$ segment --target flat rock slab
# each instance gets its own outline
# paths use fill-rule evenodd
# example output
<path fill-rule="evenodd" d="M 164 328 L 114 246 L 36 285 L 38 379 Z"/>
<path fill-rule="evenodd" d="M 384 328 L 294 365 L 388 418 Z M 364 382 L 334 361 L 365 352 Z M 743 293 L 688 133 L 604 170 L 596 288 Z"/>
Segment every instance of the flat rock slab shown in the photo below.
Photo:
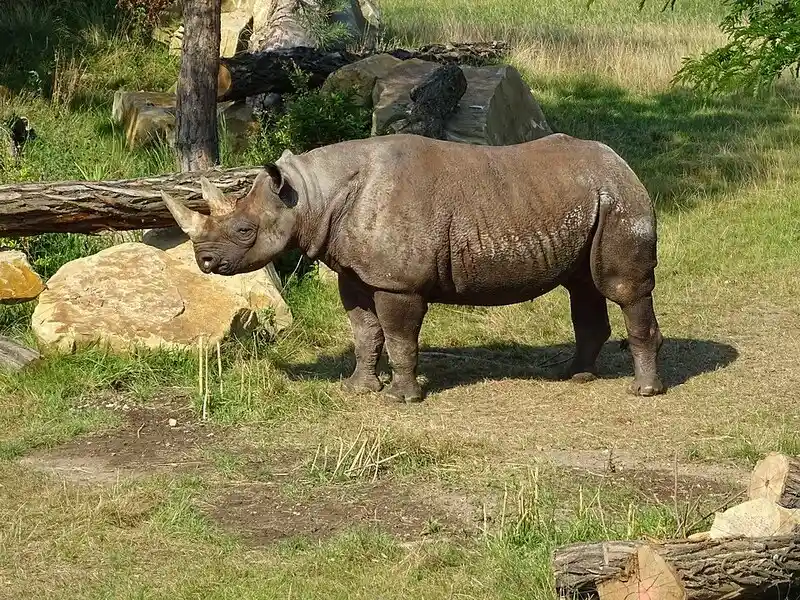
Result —
<path fill-rule="evenodd" d="M 4 336 L 0 336 L 0 370 L 11 371 L 19 371 L 30 364 L 39 360 L 40 355 L 37 351 L 20 344 Z"/>
<path fill-rule="evenodd" d="M 35 300 L 45 288 L 40 276 L 34 272 L 25 254 L 19 251 L 5 251 L 0 253 L 0 304 L 13 304 Z"/>
<path fill-rule="evenodd" d="M 230 335 L 249 335 L 263 327 L 260 308 L 254 308 L 249 298 L 203 274 L 196 267 L 193 271 L 179 259 L 162 250 L 140 243 L 125 243 L 64 265 L 48 282 L 48 289 L 41 295 L 32 319 L 32 328 L 40 343 L 48 349 L 70 352 L 78 347 L 96 343 L 117 350 L 129 350 L 135 347 L 187 349 L 201 344 L 215 344 Z"/>

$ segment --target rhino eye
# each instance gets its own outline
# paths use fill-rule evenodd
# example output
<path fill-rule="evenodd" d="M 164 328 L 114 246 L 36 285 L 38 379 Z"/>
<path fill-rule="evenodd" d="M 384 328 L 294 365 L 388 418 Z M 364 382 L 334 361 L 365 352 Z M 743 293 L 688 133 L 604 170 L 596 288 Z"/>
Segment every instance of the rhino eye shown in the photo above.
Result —
<path fill-rule="evenodd" d="M 246 225 L 241 225 L 236 228 L 236 233 L 242 237 L 247 237 L 253 234 L 254 230 L 253 227 Z"/>

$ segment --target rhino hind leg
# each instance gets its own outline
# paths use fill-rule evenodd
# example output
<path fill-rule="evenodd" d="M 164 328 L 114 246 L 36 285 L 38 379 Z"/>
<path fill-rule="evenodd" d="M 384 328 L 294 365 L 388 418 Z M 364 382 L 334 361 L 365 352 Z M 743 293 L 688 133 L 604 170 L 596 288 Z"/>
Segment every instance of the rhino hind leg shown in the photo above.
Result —
<path fill-rule="evenodd" d="M 657 362 L 657 357 L 663 341 L 663 337 L 660 331 L 654 311 L 652 297 L 650 293 L 635 301 L 621 305 L 623 312 L 628 333 L 629 346 L 633 355 L 635 376 L 629 391 L 635 395 L 650 396 L 664 392 L 665 388 L 658 375 Z"/>
<path fill-rule="evenodd" d="M 596 379 L 596 360 L 603 346 L 610 336 L 611 332 L 606 299 L 597 289 L 588 272 L 584 276 L 568 283 L 565 287 L 569 290 L 571 315 L 576 341 L 576 347 L 572 362 L 568 368 L 566 375 L 576 382 L 583 383 Z"/>
<path fill-rule="evenodd" d="M 377 315 L 385 335 L 386 347 L 392 371 L 392 383 L 383 391 L 387 396 L 396 400 L 408 402 L 416 402 L 424 399 L 422 387 L 417 380 L 418 350 L 418 339 L 424 317 L 427 311 L 427 303 L 421 296 L 409 294 L 400 294 L 381 291 L 375 291 L 374 298 Z"/>
<path fill-rule="evenodd" d="M 663 393 L 665 388 L 658 374 L 658 356 L 663 340 L 653 306 L 652 292 L 655 286 L 656 247 L 655 218 L 649 214 L 633 215 L 626 219 L 608 217 L 608 206 L 601 206 L 600 219 L 593 243 L 591 255 L 591 271 L 596 287 L 606 298 L 619 305 L 623 312 L 628 335 L 628 343 L 633 357 L 635 377 L 629 389 L 634 395 L 649 396 Z"/>
<path fill-rule="evenodd" d="M 349 378 L 344 381 L 344 387 L 353 392 L 380 392 L 383 386 L 377 375 L 377 365 L 382 353 L 384 342 L 384 334 L 377 316 L 372 296 L 362 285 L 345 275 L 340 275 L 338 281 L 340 297 L 349 318 L 354 339 L 356 366 Z"/>

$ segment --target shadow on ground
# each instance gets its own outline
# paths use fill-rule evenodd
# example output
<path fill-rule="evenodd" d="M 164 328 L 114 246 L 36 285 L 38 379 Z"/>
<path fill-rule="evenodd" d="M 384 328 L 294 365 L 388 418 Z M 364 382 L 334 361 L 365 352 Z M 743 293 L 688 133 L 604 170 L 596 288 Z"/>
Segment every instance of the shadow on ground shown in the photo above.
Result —
<path fill-rule="evenodd" d="M 796 101 L 785 97 L 762 100 L 751 98 L 723 98 L 704 100 L 685 90 L 674 90 L 650 96 L 639 95 L 613 84 L 592 77 L 572 78 L 557 81 L 533 78 L 535 92 L 553 130 L 582 138 L 599 140 L 609 145 L 628 161 L 643 182 L 661 210 L 672 211 L 691 207 L 698 201 L 767 179 L 775 168 L 786 169 L 787 165 L 776 167 L 775 153 L 789 150 L 800 141 L 800 125 L 791 118 Z"/>
<path fill-rule="evenodd" d="M 540 347 L 516 344 L 491 344 L 472 347 L 422 347 L 420 354 L 420 373 L 429 379 L 428 392 L 434 392 L 487 380 L 518 379 L 559 380 L 574 351 L 574 344 L 560 344 Z M 713 341 L 678 338 L 665 339 L 660 355 L 660 367 L 664 383 L 670 388 L 681 385 L 694 377 L 723 368 L 737 359 L 739 353 L 733 346 Z M 354 366 L 352 351 L 331 355 L 322 355 L 313 363 L 283 365 L 291 377 L 298 379 L 308 378 L 321 380 L 336 381 L 349 375 Z M 633 376 L 632 356 L 617 341 L 605 344 L 598 361 L 599 377 L 612 379 Z M 384 357 L 382 370 L 387 371 Z"/>

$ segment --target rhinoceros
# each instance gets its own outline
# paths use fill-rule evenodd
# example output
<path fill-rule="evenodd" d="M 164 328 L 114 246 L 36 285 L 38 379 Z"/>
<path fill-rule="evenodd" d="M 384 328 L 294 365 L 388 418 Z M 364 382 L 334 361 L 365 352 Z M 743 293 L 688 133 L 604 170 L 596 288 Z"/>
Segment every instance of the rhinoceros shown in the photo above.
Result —
<path fill-rule="evenodd" d="M 664 392 L 656 361 L 663 340 L 653 308 L 657 246 L 656 217 L 650 195 L 626 162 L 606 144 L 558 134 L 511 146 L 483 146 L 398 134 L 332 144 L 297 155 L 285 150 L 279 159 L 262 167 L 247 195 L 235 202 L 203 179 L 203 195 L 210 208 L 210 216 L 193 211 L 164 193 L 163 198 L 175 220 L 191 240 L 201 272 L 229 275 L 261 269 L 287 248 L 300 248 L 310 259 L 322 261 L 338 274 L 339 294 L 353 331 L 356 367 L 344 384 L 352 390 L 377 392 L 384 388 L 375 371 L 385 344 L 393 376 L 384 393 L 403 402 L 423 400 L 423 390 L 417 379 L 418 338 L 429 303 L 493 306 L 530 301 L 562 285 L 568 290 L 576 347 L 567 375 L 579 383 L 594 380 L 596 359 L 610 332 L 606 299 L 622 307 L 636 376 L 628 390 L 645 397 Z"/>

